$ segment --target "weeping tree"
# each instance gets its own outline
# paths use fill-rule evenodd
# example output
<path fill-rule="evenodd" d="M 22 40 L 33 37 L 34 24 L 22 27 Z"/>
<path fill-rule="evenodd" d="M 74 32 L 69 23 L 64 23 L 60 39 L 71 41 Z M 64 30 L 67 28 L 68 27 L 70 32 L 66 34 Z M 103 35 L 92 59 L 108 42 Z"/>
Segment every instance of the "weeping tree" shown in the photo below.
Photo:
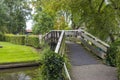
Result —
<path fill-rule="evenodd" d="M 109 36 L 110 38 L 110 39 L 113 43 L 114 41 L 114 33 L 117 33 L 119 29 L 117 20 L 115 19 L 117 18 L 116 15 L 114 8 L 112 7 L 110 3 L 105 2 L 105 0 L 97 1 L 92 1 L 91 0 L 87 1 L 85 3 L 85 0 L 82 4 L 84 5 L 85 4 L 89 5 L 85 7 L 81 6 L 81 7 L 83 11 L 82 15 L 83 15 L 81 19 L 85 21 L 82 22 L 85 22 L 85 26 L 86 26 L 88 31 L 94 35 L 105 41 L 105 39 L 106 41 Z"/>
<path fill-rule="evenodd" d="M 119 11 L 114 8 L 113 4 L 117 3 L 116 5 L 118 6 L 120 1 L 118 1 L 118 2 L 114 0 L 115 1 L 109 0 L 70 0 L 67 4 L 69 7 L 69 11 L 71 14 L 72 27 L 73 29 L 77 29 L 81 27 L 82 26 L 86 27 L 88 32 L 89 32 L 95 36 L 105 41 L 107 41 L 108 38 L 110 38 L 110 41 L 113 42 L 115 41 L 114 36 L 114 34 L 118 33 L 119 29 L 119 24 L 118 26 L 119 22 Z"/>
<path fill-rule="evenodd" d="M 39 0 L 41 1 L 36 1 L 37 7 L 40 6 L 44 9 L 45 12 L 49 14 L 57 21 L 58 19 L 60 19 L 55 17 L 60 17 L 62 16 L 58 16 L 59 11 L 60 12 L 64 12 L 65 13 L 61 15 L 63 16 L 64 15 L 66 19 L 65 19 L 66 21 L 65 22 L 69 24 L 70 23 L 72 23 L 72 27 L 73 29 L 77 29 L 81 27 L 82 26 L 86 27 L 87 31 L 94 35 L 102 40 L 112 42 L 116 41 L 115 40 L 115 35 L 119 33 L 120 17 L 120 1 L 118 0 L 59 0 L 61 1 L 55 0 Z"/>

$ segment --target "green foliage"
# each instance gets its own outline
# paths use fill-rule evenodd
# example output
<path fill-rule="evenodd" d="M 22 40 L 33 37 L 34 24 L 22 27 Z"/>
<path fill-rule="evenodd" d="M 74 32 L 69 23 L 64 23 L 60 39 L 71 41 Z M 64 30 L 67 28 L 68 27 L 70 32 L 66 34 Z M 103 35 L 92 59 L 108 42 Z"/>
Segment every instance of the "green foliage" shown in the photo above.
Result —
<path fill-rule="evenodd" d="M 47 32 L 48 32 L 53 29 L 53 25 L 54 23 L 52 17 L 48 14 L 44 12 L 39 12 L 35 15 L 34 19 L 35 23 L 33 29 L 33 33 L 36 34 L 43 34 Z"/>
<path fill-rule="evenodd" d="M 70 15 L 69 17 L 70 13 L 66 10 L 65 12 L 63 9 L 63 8 L 66 9 L 64 8 L 68 6 L 65 6 L 69 0 L 65 1 L 67 0 L 59 0 L 61 1 L 55 0 L 46 0 L 48 1 L 44 0 L 40 0 L 42 1 L 33 1 L 33 5 L 36 9 L 36 13 L 38 13 L 33 17 L 35 18 L 34 21 L 36 21 L 36 16 L 39 20 L 40 24 L 41 23 L 40 20 L 43 20 L 41 19 L 40 19 L 38 15 L 41 15 L 41 13 L 44 13 L 48 15 L 48 13 L 51 18 L 52 16 L 52 21 L 53 25 L 52 23 L 52 29 L 59 29 L 57 30 L 61 29 L 59 30 L 63 29 L 67 29 L 65 28 L 69 26 L 68 25 L 70 22 Z M 43 22 L 45 22 L 44 19 Z M 38 25 L 39 27 L 40 25 L 41 24 Z M 38 28 L 35 29 L 38 30 Z M 43 29 L 42 27 L 41 29 Z"/>
<path fill-rule="evenodd" d="M 116 59 L 116 64 L 118 75 L 118 80 L 120 80 L 120 39 L 118 39 L 115 43 L 115 45 L 113 45 L 117 48 L 112 51 L 115 52 L 115 56 L 116 55 L 114 59 L 115 59 L 114 62 Z"/>
<path fill-rule="evenodd" d="M 118 80 L 120 80 L 120 39 L 118 39 L 118 40 L 111 44 L 111 46 L 108 51 L 106 59 L 107 60 L 107 64 L 109 64 L 109 65 L 117 67 L 118 76 Z"/>
<path fill-rule="evenodd" d="M 31 46 L 36 48 L 40 48 L 41 46 L 40 45 L 38 36 L 32 35 L 28 36 L 22 35 L 16 35 L 10 34 L 6 34 L 5 37 L 5 41 L 10 42 L 15 44 L 26 45 Z"/>
<path fill-rule="evenodd" d="M 118 27 L 120 24 L 120 9 L 119 11 L 120 5 L 119 6 L 120 2 L 119 0 L 59 0 L 61 1 L 55 0 L 42 0 L 40 1 L 36 1 L 37 5 L 36 5 L 38 9 L 39 5 L 42 9 L 42 10 L 51 15 L 54 17 L 55 22 L 57 22 L 58 23 L 54 25 L 55 29 L 59 29 L 59 24 L 61 24 L 60 20 L 61 16 L 64 16 L 65 22 L 65 23 L 70 24 L 68 23 L 72 22 L 72 28 L 74 29 L 78 29 L 80 27 L 86 27 L 88 32 L 89 32 L 102 40 L 107 41 L 108 37 L 110 38 L 109 42 L 114 42 L 114 34 L 118 34 L 119 32 L 119 27 Z M 64 27 L 63 25 L 62 27 Z"/>
<path fill-rule="evenodd" d="M 5 37 L 5 41 L 10 42 L 16 44 L 24 45 L 25 43 L 25 36 L 23 35 L 18 35 L 6 34 Z"/>
<path fill-rule="evenodd" d="M 69 29 L 69 28 L 66 22 L 65 23 L 65 19 L 64 16 L 60 17 L 59 15 L 59 20 L 56 21 L 54 25 L 54 29 L 57 30 L 65 30 Z"/>
<path fill-rule="evenodd" d="M 118 75 L 118 80 L 120 80 L 120 46 L 119 46 L 117 51 L 118 51 L 116 58 L 116 62 Z"/>
<path fill-rule="evenodd" d="M 116 66 L 116 56 L 118 52 L 117 51 L 118 48 L 117 47 L 114 43 L 113 46 L 112 44 L 108 50 L 106 59 L 106 63 L 111 66 Z"/>
<path fill-rule="evenodd" d="M 4 41 L 4 34 L 0 32 L 0 41 Z"/>
<path fill-rule="evenodd" d="M 25 39 L 25 45 L 32 46 L 36 48 L 40 48 L 40 44 L 38 36 L 26 36 Z"/>
<path fill-rule="evenodd" d="M 0 1 L 0 24 L 1 28 L 0 26 L 0 31 L 8 33 L 23 33 L 25 32 L 26 24 L 27 19 L 30 18 L 31 10 L 29 5 L 30 1 L 26 0 L 4 0 Z"/>
<path fill-rule="evenodd" d="M 42 70 L 43 80 L 62 80 L 63 78 L 63 67 L 64 63 L 63 65 L 64 59 L 64 58 L 59 55 L 60 54 L 55 53 L 48 48 L 49 49 L 45 49 L 43 52 L 45 56 L 44 55 L 43 61 Z"/>
<path fill-rule="evenodd" d="M 120 43 L 120 40 L 118 40 L 116 41 L 110 45 L 110 48 L 108 50 L 106 60 L 107 64 L 111 65 L 112 66 L 118 66 L 118 65 L 120 62 L 119 63 L 120 58 L 119 60 L 120 54 L 120 45 L 119 47 Z M 120 66 L 120 65 L 119 64 L 119 66 Z"/>

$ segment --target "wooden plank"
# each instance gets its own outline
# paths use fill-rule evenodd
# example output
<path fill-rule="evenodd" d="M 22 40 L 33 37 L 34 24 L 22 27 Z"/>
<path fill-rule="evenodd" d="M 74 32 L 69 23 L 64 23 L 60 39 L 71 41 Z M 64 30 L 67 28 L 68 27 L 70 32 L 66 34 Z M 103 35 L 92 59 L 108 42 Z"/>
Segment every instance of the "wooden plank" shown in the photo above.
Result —
<path fill-rule="evenodd" d="M 62 41 L 64 35 L 64 31 L 62 31 L 61 35 L 58 41 L 55 51 L 57 53 L 59 53 L 59 51 Z"/>
<path fill-rule="evenodd" d="M 93 43 L 95 45 L 100 48 L 104 51 L 107 52 L 107 47 L 99 43 L 95 40 L 94 40 L 88 36 L 83 33 L 81 35 L 86 39 Z"/>
<path fill-rule="evenodd" d="M 96 48 L 94 46 L 90 45 L 84 40 L 81 38 L 80 39 L 81 41 L 84 46 L 85 46 L 98 56 L 103 59 L 105 59 L 106 53 L 102 51 L 100 51 Z"/>
<path fill-rule="evenodd" d="M 85 32 L 83 33 L 89 36 L 99 42 L 103 45 L 107 47 L 111 47 L 109 45 L 99 39 L 87 32 L 83 30 L 81 31 Z"/>
<path fill-rule="evenodd" d="M 64 65 L 65 72 L 68 78 L 68 80 L 72 80 L 70 76 L 67 68 L 65 62 Z"/>
<path fill-rule="evenodd" d="M 62 32 L 59 39 L 56 47 L 55 52 L 61 54 L 62 56 L 63 52 L 62 54 L 63 50 L 59 50 L 62 49 L 60 48 L 65 49 L 61 47 L 63 46 L 62 42 L 63 44 L 63 41 L 65 33 L 63 30 Z M 64 68 L 66 75 L 68 79 L 69 80 L 71 80 L 71 78 L 69 74 L 68 70 L 65 63 L 64 64 Z"/>

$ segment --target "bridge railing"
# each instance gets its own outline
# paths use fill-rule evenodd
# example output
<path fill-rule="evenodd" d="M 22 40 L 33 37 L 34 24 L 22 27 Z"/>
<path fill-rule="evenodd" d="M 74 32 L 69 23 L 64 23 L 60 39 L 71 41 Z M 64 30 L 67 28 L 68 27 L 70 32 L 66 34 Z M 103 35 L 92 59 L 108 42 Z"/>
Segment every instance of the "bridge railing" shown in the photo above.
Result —
<path fill-rule="evenodd" d="M 65 52 L 65 32 L 63 30 L 60 36 L 56 47 L 55 52 L 56 53 L 61 54 L 59 55 L 63 56 Z M 66 75 L 68 79 L 66 80 L 71 80 L 71 78 L 69 74 L 68 70 L 66 66 L 66 63 L 64 63 L 64 70 Z"/>
<path fill-rule="evenodd" d="M 42 39 L 44 40 L 44 42 L 48 43 L 48 44 L 51 48 L 53 51 L 55 49 L 56 45 L 61 34 L 61 31 L 50 31 L 50 32 L 44 35 Z"/>
<path fill-rule="evenodd" d="M 107 51 L 110 46 L 104 42 L 99 39 L 95 37 L 89 33 L 81 29 L 79 30 L 53 30 L 47 34 L 43 37 L 45 41 L 45 42 L 50 43 L 50 45 L 52 48 L 55 52 L 56 53 L 60 54 L 62 56 L 64 55 L 65 47 L 65 37 L 71 38 L 72 37 L 79 39 L 82 44 L 83 42 L 83 46 L 84 45 L 95 53 L 97 53 L 95 54 L 103 59 L 106 57 Z M 71 80 L 68 70 L 65 63 L 64 62 L 64 66 L 65 72 L 67 76 L 68 80 Z M 52 45 L 54 42 L 56 44 L 54 45 L 53 46 L 53 48 Z"/>
<path fill-rule="evenodd" d="M 65 36 L 68 38 L 72 38 L 73 37 L 79 39 L 80 39 L 80 40 L 84 45 L 95 53 L 96 53 L 96 55 L 104 59 L 106 57 L 107 51 L 110 46 L 104 42 L 94 36 L 87 32 L 81 29 L 79 30 L 64 30 L 65 32 Z"/>
<path fill-rule="evenodd" d="M 104 42 L 99 39 L 95 37 L 89 33 L 83 30 L 79 30 L 78 33 L 80 35 L 78 35 L 82 43 L 95 53 L 97 54 L 95 55 L 97 55 L 103 59 L 106 57 L 107 51 L 110 46 Z"/>
<path fill-rule="evenodd" d="M 44 34 L 43 40 L 49 44 L 52 50 L 54 50 L 54 52 L 60 54 L 62 57 L 64 55 L 65 51 L 65 31 L 59 30 L 53 30 L 51 31 L 45 35 Z M 70 76 L 65 62 L 64 65 L 64 69 L 67 79 L 67 80 L 71 80 L 71 77 Z M 55 44 L 55 45 L 54 46 L 54 44 Z"/>
<path fill-rule="evenodd" d="M 85 31 L 81 29 L 77 30 L 51 30 L 54 31 L 59 31 L 57 32 L 62 31 L 66 32 L 65 33 L 65 37 L 69 39 L 69 38 L 73 38 L 73 37 L 77 39 L 78 40 L 79 38 L 81 42 L 88 48 L 95 53 L 95 54 L 103 59 L 106 57 L 107 51 L 110 46 L 96 37 Z"/>
<path fill-rule="evenodd" d="M 45 34 L 43 37 L 43 39 L 46 40 L 44 41 L 49 43 L 50 42 L 57 42 L 59 37 L 60 37 L 61 33 L 61 31 L 50 31 L 50 32 Z"/>

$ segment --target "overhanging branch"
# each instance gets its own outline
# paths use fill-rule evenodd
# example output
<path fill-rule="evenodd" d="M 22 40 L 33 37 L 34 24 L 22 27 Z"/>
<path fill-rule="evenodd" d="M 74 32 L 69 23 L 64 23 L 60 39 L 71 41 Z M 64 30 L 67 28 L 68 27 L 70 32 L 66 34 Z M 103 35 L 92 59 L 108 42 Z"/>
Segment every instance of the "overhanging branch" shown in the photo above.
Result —
<path fill-rule="evenodd" d="M 98 9 L 99 14 L 100 12 L 104 2 L 104 0 L 102 0 L 102 1 Z"/>

